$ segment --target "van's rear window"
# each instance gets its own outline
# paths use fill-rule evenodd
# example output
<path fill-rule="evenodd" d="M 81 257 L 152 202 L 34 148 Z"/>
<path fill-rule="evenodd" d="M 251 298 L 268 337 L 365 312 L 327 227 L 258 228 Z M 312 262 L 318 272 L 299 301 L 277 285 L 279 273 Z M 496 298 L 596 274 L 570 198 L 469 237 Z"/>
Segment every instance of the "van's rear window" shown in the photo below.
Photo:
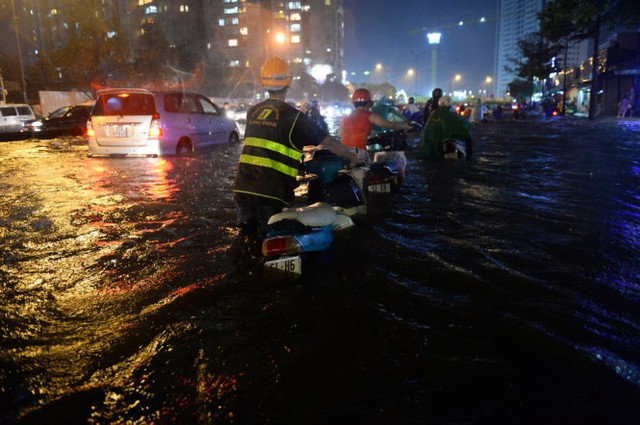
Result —
<path fill-rule="evenodd" d="M 0 111 L 2 116 L 16 116 L 17 114 L 16 109 L 13 107 L 0 107 Z"/>
<path fill-rule="evenodd" d="M 18 106 L 17 108 L 19 115 L 31 115 L 32 113 L 31 109 L 27 106 Z"/>
<path fill-rule="evenodd" d="M 97 100 L 92 115 L 97 116 L 124 115 L 152 115 L 156 113 L 154 98 L 151 94 L 131 93 L 116 93 L 101 95 Z"/>

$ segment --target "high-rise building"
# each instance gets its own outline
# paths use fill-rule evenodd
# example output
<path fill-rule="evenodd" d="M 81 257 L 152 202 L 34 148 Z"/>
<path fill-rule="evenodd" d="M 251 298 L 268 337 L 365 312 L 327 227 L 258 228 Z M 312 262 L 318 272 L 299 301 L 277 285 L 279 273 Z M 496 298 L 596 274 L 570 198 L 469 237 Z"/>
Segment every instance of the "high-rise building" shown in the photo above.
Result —
<path fill-rule="evenodd" d="M 210 60 L 228 68 L 238 68 L 241 74 L 247 76 L 251 75 L 255 76 L 260 66 L 268 56 L 279 56 L 291 63 L 293 69 L 298 74 L 302 71 L 312 74 L 321 84 L 326 79 L 342 73 L 343 65 L 344 24 L 342 4 L 342 0 L 317 0 L 295 1 L 263 0 L 250 1 L 236 0 L 220 0 L 210 2 L 213 17 L 207 49 Z"/>
<path fill-rule="evenodd" d="M 209 70 L 214 69 L 230 79 L 239 78 L 238 84 L 247 83 L 255 87 L 257 72 L 267 56 L 278 55 L 289 61 L 297 74 L 303 71 L 311 73 L 321 82 L 336 75 L 341 75 L 343 68 L 343 19 L 342 0 L 309 0 L 295 1 L 273 0 L 104 0 L 87 3 L 86 13 L 91 13 L 95 18 L 113 27 L 107 36 L 119 34 L 128 45 L 132 62 L 135 57 L 137 41 L 144 31 L 145 25 L 157 25 L 171 49 L 181 57 L 204 62 Z M 14 0 L 16 7 L 16 21 L 20 27 L 20 40 L 25 69 L 64 46 L 79 27 L 74 18 L 79 10 L 73 10 L 71 2 L 63 0 Z M 5 13 L 6 24 L 0 31 L 4 39 L 15 40 L 15 35 L 8 31 L 14 18 Z M 9 42 L 0 45 L 0 55 L 7 57 L 16 54 L 15 43 Z"/>
<path fill-rule="evenodd" d="M 539 30 L 539 23 L 537 14 L 543 10 L 545 0 L 499 0 L 498 5 L 496 43 L 496 64 L 495 69 L 496 75 L 494 92 L 497 97 L 504 97 L 508 91 L 508 85 L 517 77 L 516 73 L 505 68 L 514 66 L 512 58 L 519 57 L 518 41 Z"/>
<path fill-rule="evenodd" d="M 513 58 L 517 58 L 520 54 L 518 47 L 518 41 L 524 38 L 528 35 L 539 31 L 538 13 L 542 11 L 546 3 L 554 0 L 499 0 L 497 17 L 498 22 L 496 38 L 496 64 L 495 69 L 496 75 L 494 91 L 498 97 L 504 97 L 508 91 L 508 84 L 518 77 L 515 72 L 506 70 L 505 67 L 514 67 Z M 577 66 L 588 57 L 587 41 L 568 45 L 567 51 L 556 58 L 556 64 L 560 70 Z"/>

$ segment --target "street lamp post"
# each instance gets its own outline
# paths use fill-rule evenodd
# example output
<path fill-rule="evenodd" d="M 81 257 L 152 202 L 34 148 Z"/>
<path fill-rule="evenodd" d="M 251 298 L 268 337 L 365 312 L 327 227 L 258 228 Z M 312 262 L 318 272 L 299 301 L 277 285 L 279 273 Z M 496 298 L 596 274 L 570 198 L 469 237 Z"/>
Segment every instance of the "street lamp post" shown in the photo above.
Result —
<path fill-rule="evenodd" d="M 436 82 L 437 60 L 437 47 L 440 42 L 441 37 L 441 33 L 437 32 L 427 33 L 428 42 L 431 47 L 431 78 L 432 90 L 436 88 Z"/>
<path fill-rule="evenodd" d="M 449 91 L 451 94 L 453 98 L 454 95 L 454 90 L 455 88 L 454 83 L 461 81 L 462 77 L 460 74 L 455 74 L 455 76 L 450 80 L 450 84 Z"/>
<path fill-rule="evenodd" d="M 414 95 L 417 99 L 418 94 L 417 96 L 417 71 L 412 68 L 411 68 L 407 70 L 407 77 L 411 78 L 413 76 L 415 88 L 414 89 Z"/>
<path fill-rule="evenodd" d="M 489 89 L 491 85 L 492 81 L 492 77 L 491 76 L 487 76 L 485 79 L 485 87 L 486 85 L 485 93 L 485 97 L 486 95 L 486 89 Z"/>

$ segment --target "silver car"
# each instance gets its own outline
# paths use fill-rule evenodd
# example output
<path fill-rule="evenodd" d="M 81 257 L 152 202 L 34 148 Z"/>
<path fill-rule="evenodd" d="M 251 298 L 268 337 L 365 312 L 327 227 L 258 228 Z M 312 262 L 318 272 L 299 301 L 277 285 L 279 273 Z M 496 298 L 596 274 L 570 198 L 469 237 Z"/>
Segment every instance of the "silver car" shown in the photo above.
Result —
<path fill-rule="evenodd" d="M 166 155 L 183 155 L 221 143 L 239 143 L 239 133 L 235 122 L 225 116 L 224 111 L 204 96 L 197 93 L 181 91 L 152 91 L 144 89 L 106 89 L 98 92 L 98 97 L 87 125 L 87 130 L 89 141 L 89 156 L 114 155 L 120 156 L 129 155 L 157 156 Z"/>

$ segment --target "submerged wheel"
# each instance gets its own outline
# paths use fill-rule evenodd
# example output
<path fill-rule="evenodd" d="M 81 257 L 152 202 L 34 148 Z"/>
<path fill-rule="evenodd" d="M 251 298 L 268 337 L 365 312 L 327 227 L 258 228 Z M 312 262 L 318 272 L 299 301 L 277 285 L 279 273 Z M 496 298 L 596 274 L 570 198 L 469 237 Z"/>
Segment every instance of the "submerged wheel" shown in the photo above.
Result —
<path fill-rule="evenodd" d="M 189 155 L 193 153 L 193 147 L 190 141 L 190 140 L 185 139 L 181 139 L 178 143 L 176 149 L 176 155 L 179 156 L 184 156 Z"/>
<path fill-rule="evenodd" d="M 229 136 L 229 141 L 228 139 L 229 144 L 238 144 L 240 140 L 238 135 L 236 132 L 232 132 Z"/>

